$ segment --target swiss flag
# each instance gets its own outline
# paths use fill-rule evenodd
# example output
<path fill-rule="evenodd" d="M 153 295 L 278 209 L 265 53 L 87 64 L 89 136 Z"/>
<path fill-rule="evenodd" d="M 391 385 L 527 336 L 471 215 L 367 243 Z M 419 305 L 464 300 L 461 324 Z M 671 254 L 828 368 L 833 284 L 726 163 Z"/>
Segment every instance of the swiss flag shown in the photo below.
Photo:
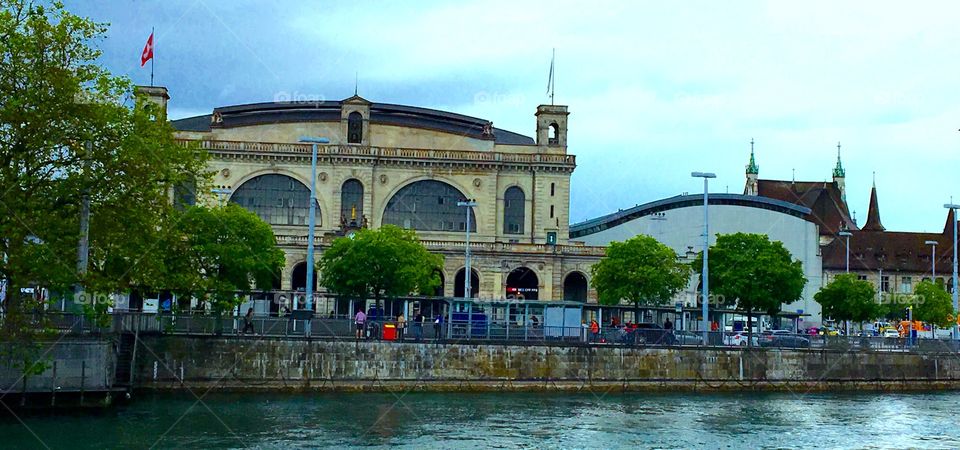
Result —
<path fill-rule="evenodd" d="M 147 41 L 142 53 L 141 58 L 141 67 L 143 67 L 147 61 L 151 60 L 154 56 L 153 47 L 153 43 L 154 35 L 152 32 Z"/>

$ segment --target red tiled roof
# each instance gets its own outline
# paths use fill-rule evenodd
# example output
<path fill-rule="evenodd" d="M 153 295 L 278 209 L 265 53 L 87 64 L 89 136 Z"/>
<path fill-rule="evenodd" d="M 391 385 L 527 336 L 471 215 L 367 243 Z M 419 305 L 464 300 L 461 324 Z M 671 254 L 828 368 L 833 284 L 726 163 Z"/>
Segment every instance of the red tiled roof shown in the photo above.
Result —
<path fill-rule="evenodd" d="M 874 185 L 871 190 L 867 220 L 865 224 L 861 229 L 865 231 L 884 231 L 885 229 L 880 220 L 879 210 L 876 187 Z"/>
<path fill-rule="evenodd" d="M 811 211 L 807 219 L 817 224 L 821 235 L 835 235 L 842 229 L 855 230 L 859 229 L 851 218 L 846 203 L 842 197 L 839 187 L 835 182 L 801 182 L 760 179 L 758 183 L 758 195 L 808 207 Z"/>
<path fill-rule="evenodd" d="M 853 230 L 849 239 L 850 247 L 850 271 L 876 270 L 912 272 L 929 274 L 931 269 L 931 246 L 924 243 L 928 240 L 939 242 L 936 248 L 936 267 L 938 276 L 952 274 L 952 235 L 937 233 Z M 845 238 L 839 236 L 830 243 L 822 247 L 822 263 L 824 269 L 842 271 L 846 268 Z"/>

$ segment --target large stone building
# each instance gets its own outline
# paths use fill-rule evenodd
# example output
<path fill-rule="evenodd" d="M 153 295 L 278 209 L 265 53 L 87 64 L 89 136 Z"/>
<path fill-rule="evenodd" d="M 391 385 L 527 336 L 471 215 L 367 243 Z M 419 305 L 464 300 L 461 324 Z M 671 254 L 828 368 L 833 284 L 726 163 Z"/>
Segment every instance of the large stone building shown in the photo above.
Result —
<path fill-rule="evenodd" d="M 299 142 L 302 136 L 328 138 L 331 144 L 318 146 L 316 243 L 318 256 L 334 239 L 360 227 L 376 228 L 388 223 L 417 231 L 427 248 L 446 257 L 441 275 L 444 284 L 437 295 L 463 297 L 467 209 L 456 204 L 469 198 L 476 201 L 469 218 L 473 273 L 472 296 L 487 299 L 509 298 L 586 300 L 596 295 L 589 287 L 589 266 L 603 254 L 603 249 L 572 243 L 568 237 L 570 177 L 576 166 L 575 156 L 567 153 L 567 106 L 540 105 L 535 112 L 535 138 L 492 127 L 492 122 L 449 112 L 392 104 L 372 103 L 356 95 L 342 101 L 262 103 L 214 108 L 209 114 L 172 121 L 178 141 L 185 145 L 197 145 L 210 153 L 216 194 L 253 211 L 272 225 L 287 262 L 275 285 L 278 290 L 297 290 L 306 287 L 306 258 L 311 172 L 311 145 Z M 146 88 L 152 99 L 166 106 L 167 93 L 165 88 Z M 212 193 L 198 201 L 218 201 Z"/>

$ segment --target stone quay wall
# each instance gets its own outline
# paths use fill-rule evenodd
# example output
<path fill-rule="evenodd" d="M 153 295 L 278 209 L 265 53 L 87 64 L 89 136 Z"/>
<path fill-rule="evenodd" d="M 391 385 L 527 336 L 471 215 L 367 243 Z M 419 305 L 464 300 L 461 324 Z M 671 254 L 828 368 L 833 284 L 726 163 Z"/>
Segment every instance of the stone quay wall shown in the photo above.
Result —
<path fill-rule="evenodd" d="M 457 344 L 329 341 L 294 339 L 152 336 L 140 338 L 145 348 L 136 359 L 137 387 L 143 389 L 312 390 L 612 390 L 788 390 L 799 391 L 843 389 L 895 390 L 960 388 L 960 357 L 955 353 L 865 352 L 826 350 L 797 350 L 718 348 L 636 348 L 601 345 L 547 345 Z"/>
<path fill-rule="evenodd" d="M 109 391 L 114 384 L 116 361 L 116 354 L 112 342 L 104 339 L 63 339 L 56 342 L 41 344 L 39 352 L 40 360 L 46 367 L 42 374 L 23 377 L 23 371 L 15 366 L 12 361 L 0 361 L 0 393 L 48 393 L 59 392 L 63 393 L 87 391 Z"/>

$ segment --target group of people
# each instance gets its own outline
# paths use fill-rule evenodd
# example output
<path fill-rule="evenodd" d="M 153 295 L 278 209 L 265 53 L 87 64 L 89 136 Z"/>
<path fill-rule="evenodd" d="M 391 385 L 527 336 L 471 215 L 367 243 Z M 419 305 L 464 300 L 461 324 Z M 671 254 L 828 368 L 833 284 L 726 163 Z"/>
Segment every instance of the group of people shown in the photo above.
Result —
<path fill-rule="evenodd" d="M 397 340 L 404 340 L 408 325 L 412 326 L 414 340 L 419 341 L 423 340 L 423 327 L 426 323 L 428 319 L 419 311 L 417 311 L 412 322 L 408 322 L 403 313 L 396 317 Z M 356 339 L 366 339 L 369 337 L 379 337 L 379 327 L 375 322 L 371 323 L 361 308 L 354 316 L 354 321 L 356 329 Z M 438 314 L 433 320 L 434 331 L 434 335 L 437 339 L 442 338 L 444 319 L 442 315 Z"/>

